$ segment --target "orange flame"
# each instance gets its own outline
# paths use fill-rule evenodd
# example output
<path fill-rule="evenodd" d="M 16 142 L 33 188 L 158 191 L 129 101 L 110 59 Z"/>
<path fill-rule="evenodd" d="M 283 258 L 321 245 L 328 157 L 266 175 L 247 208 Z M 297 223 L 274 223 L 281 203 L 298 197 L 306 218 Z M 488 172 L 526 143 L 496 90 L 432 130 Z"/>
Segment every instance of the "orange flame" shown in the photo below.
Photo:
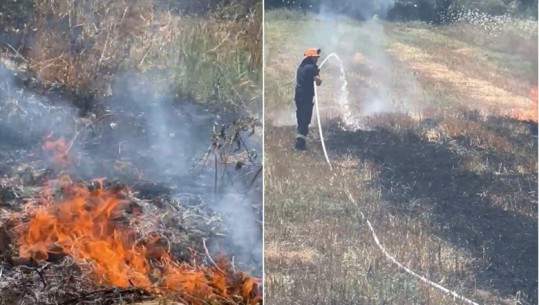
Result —
<path fill-rule="evenodd" d="M 49 158 L 55 166 L 64 167 L 68 165 L 70 161 L 70 157 L 69 153 L 71 146 L 66 144 L 64 137 L 61 137 L 55 141 L 50 140 L 53 135 L 52 131 L 45 136 L 45 141 L 43 145 L 42 144 L 42 149 L 49 154 Z"/>
<path fill-rule="evenodd" d="M 521 110 L 514 110 L 512 114 L 512 117 L 519 120 L 527 121 L 531 121 L 537 123 L 538 121 L 538 90 L 537 85 L 536 85 L 531 88 L 530 93 L 532 100 L 532 105 L 529 109 L 525 111 Z"/>
<path fill-rule="evenodd" d="M 31 212 L 30 221 L 17 227 L 20 257 L 45 262 L 51 254 L 69 255 L 75 259 L 82 269 L 88 271 L 94 281 L 101 285 L 124 287 L 137 287 L 156 294 L 177 295 L 178 299 L 191 304 L 204 304 L 208 301 L 222 301 L 232 304 L 235 297 L 241 296 L 246 304 L 257 304 L 262 300 L 258 280 L 241 273 L 233 272 L 224 259 L 219 260 L 218 267 L 194 267 L 186 263 L 175 263 L 165 246 L 159 245 L 159 238 L 152 236 L 142 236 L 131 225 L 136 219 L 129 212 L 129 202 L 126 198 L 126 189 L 114 191 L 100 188 L 92 190 L 82 186 L 72 185 L 64 187 L 63 198 L 60 202 L 53 202 L 50 196 L 44 196 L 43 202 Z"/>

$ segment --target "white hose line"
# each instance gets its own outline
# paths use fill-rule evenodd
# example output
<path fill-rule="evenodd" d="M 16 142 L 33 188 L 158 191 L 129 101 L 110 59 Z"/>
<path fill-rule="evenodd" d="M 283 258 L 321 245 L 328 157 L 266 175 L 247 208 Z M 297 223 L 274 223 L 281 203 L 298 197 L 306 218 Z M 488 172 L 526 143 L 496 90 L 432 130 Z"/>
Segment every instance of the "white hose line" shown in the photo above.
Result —
<path fill-rule="evenodd" d="M 480 305 L 467 298 L 463 296 L 436 283 L 431 281 L 424 277 L 416 273 L 400 263 L 393 256 L 389 254 L 380 242 L 369 220 L 365 216 L 359 208 L 353 197 L 348 190 L 347 194 L 352 203 L 354 204 L 360 213 L 362 218 L 367 224 L 372 234 L 374 240 L 379 249 L 383 252 L 386 257 L 400 268 L 411 275 L 419 279 L 425 283 L 441 291 L 451 295 L 456 299 L 458 299 L 472 305 Z"/>
<path fill-rule="evenodd" d="M 479 305 L 479 304 L 459 294 L 436 283 L 431 281 L 409 269 L 399 262 L 391 255 L 387 251 L 380 242 L 377 236 L 371 223 L 362 212 L 349 190 L 348 189 L 347 194 L 352 203 L 355 205 L 361 215 L 362 218 L 367 224 L 375 242 L 378 247 L 386 257 L 388 259 L 395 264 L 400 268 L 409 274 L 417 278 L 423 282 L 445 293 L 452 295 L 456 299 L 458 299 L 472 305 Z M 315 81 L 314 86 L 315 97 L 314 97 L 318 124 L 322 147 L 327 162 L 334 176 L 337 177 L 333 169 L 331 164 L 326 150 L 325 143 L 323 136 L 319 112 L 317 93 L 316 87 L 317 86 Z M 325 62 L 331 55 L 325 59 L 319 67 L 321 67 Z"/>
<path fill-rule="evenodd" d="M 322 127 L 321 123 L 320 118 L 318 103 L 317 94 L 317 90 L 316 88 L 317 86 L 315 81 L 314 85 L 314 89 L 315 95 L 314 95 L 317 120 L 319 130 L 319 134 L 320 134 L 323 151 L 327 162 L 329 166 L 331 171 L 333 171 L 333 169 L 326 150 L 324 138 L 323 139 Z"/>

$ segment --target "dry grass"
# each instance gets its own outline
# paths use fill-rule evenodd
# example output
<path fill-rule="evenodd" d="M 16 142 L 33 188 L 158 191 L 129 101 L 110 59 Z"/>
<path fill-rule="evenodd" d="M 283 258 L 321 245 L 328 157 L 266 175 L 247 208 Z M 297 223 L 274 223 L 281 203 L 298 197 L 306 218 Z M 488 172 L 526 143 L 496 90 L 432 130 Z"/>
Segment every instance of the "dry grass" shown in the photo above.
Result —
<path fill-rule="evenodd" d="M 419 48 L 394 42 L 390 51 L 394 56 L 411 70 L 422 75 L 433 82 L 444 84 L 453 89 L 453 91 L 463 103 L 473 102 L 478 107 L 482 107 L 485 109 L 499 107 L 509 107 L 509 111 L 517 107 L 524 107 L 531 102 L 528 90 L 515 94 L 503 89 L 489 81 L 469 76 L 464 72 L 456 70 L 452 67 L 445 64 L 425 53 Z M 512 103 L 507 103 L 507 101 L 512 101 Z"/>
<path fill-rule="evenodd" d="M 317 19 L 291 18 L 292 12 L 277 11 L 266 13 L 265 136 L 265 234 L 266 302 L 273 304 L 459 304 L 455 300 L 429 287 L 397 269 L 379 252 L 366 225 L 359 216 L 358 207 L 372 222 L 381 242 L 400 262 L 422 275 L 482 304 L 537 304 L 537 298 L 537 139 L 530 136 L 529 124 L 493 113 L 485 114 L 495 104 L 511 109 L 516 98 L 522 108 L 527 108 L 532 100 L 526 94 L 532 81 L 529 73 L 501 65 L 497 59 L 488 57 L 477 62 L 472 52 L 495 52 L 483 46 L 477 47 L 442 34 L 444 29 L 408 24 L 401 28 L 383 24 L 385 31 L 380 31 L 373 24 L 325 21 Z M 352 112 L 358 117 L 376 98 L 385 97 L 390 107 L 362 119 L 372 130 L 345 131 L 331 118 L 343 115 L 335 97 L 339 74 L 334 61 L 326 63 L 321 72 L 324 82 L 318 93 L 322 108 L 324 136 L 336 175 L 332 176 L 323 156 L 316 127 L 311 126 L 310 152 L 299 154 L 292 151 L 294 127 L 294 117 L 283 123 L 282 117 L 293 112 L 293 76 L 303 48 L 314 46 L 325 48 L 325 55 L 335 51 L 345 63 Z M 353 205 L 345 195 L 351 191 L 359 206 Z M 508 88 L 500 85 L 505 77 Z M 310 34 L 304 29 L 317 28 Z"/>
<path fill-rule="evenodd" d="M 490 153 L 481 153 L 486 142 L 493 142 L 493 147 L 509 140 L 504 136 L 503 141 L 489 138 L 485 121 L 474 131 L 445 137 L 443 142 L 433 142 L 420 138 L 420 123 L 410 127 L 408 121 L 394 120 L 397 124 L 379 119 L 379 131 L 348 133 L 332 129 L 327 143 L 337 172 L 337 178 L 331 177 L 317 145 L 309 154 L 299 155 L 291 151 L 293 129 L 266 126 L 265 254 L 267 300 L 273 304 L 285 304 L 299 300 L 303 303 L 341 304 L 343 300 L 373 304 L 396 303 L 455 304 L 453 300 L 395 269 L 378 251 L 364 223 L 359 220 L 357 208 L 347 200 L 345 192 L 349 190 L 360 203 L 360 208 L 374 224 L 383 244 L 402 263 L 423 275 L 480 302 L 503 304 L 502 299 L 521 299 L 533 303 L 533 266 L 536 261 L 536 225 L 535 192 L 537 161 L 532 152 L 537 149 L 536 141 L 500 156 L 494 147 Z M 444 120 L 432 129 L 444 130 Z M 475 137 L 483 140 L 477 143 L 467 139 Z M 474 165 L 464 161 L 475 157 Z M 523 131 L 519 136 L 524 139 L 527 133 Z M 536 162 L 523 162 L 528 158 Z"/>
<path fill-rule="evenodd" d="M 111 84 L 122 73 L 145 73 L 153 76 L 154 81 L 159 83 L 168 82 L 179 98 L 201 102 L 232 110 L 247 109 L 254 113 L 261 113 L 262 45 L 261 4 L 245 16 L 231 14 L 235 9 L 226 8 L 203 17 L 180 16 L 168 10 L 158 9 L 154 0 L 139 0 L 132 2 L 104 0 L 90 1 L 47 0 L 36 2 L 34 13 L 27 21 L 28 25 L 21 29 L 28 45 L 20 47 L 21 53 L 27 57 L 29 67 L 35 74 L 39 81 L 50 86 L 59 86 L 83 96 L 107 96 Z"/>
<path fill-rule="evenodd" d="M 537 72 L 532 65 L 536 64 L 537 44 L 537 28 L 535 34 L 522 32 L 517 35 L 513 32 L 506 32 L 502 35 L 492 35 L 472 25 L 459 23 L 443 27 L 436 27 L 413 23 L 409 24 L 396 23 L 388 26 L 387 30 L 395 40 L 402 43 L 420 47 L 422 52 L 426 53 L 439 63 L 443 63 L 452 69 L 464 69 L 469 75 L 487 80 L 507 90 L 519 90 L 519 84 L 526 83 L 535 77 Z M 512 43 L 506 43 L 503 48 L 497 48 L 488 43 L 479 41 L 481 37 L 500 44 L 512 39 Z"/>

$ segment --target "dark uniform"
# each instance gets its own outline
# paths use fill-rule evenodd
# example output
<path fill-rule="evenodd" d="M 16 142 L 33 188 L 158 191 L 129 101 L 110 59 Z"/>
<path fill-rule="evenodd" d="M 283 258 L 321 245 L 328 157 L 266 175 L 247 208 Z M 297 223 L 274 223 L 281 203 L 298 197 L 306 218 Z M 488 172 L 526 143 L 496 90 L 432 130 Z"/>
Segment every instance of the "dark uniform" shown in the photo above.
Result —
<path fill-rule="evenodd" d="M 306 141 L 309 130 L 309 126 L 311 122 L 313 108 L 314 86 L 315 77 L 319 75 L 319 69 L 318 67 L 311 57 L 307 57 L 302 61 L 297 70 L 296 79 L 295 97 L 294 98 L 296 106 L 297 132 L 295 148 L 299 150 L 303 150 L 306 149 Z"/>

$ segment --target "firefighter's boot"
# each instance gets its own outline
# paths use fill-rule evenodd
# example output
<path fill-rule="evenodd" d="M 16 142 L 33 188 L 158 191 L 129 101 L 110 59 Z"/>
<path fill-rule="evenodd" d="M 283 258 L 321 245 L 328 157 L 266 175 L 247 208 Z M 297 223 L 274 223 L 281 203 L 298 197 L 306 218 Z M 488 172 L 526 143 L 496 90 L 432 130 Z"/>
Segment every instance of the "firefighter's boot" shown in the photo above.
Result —
<path fill-rule="evenodd" d="M 294 148 L 297 151 L 303 151 L 307 150 L 306 145 L 306 141 L 304 137 L 300 136 L 299 135 L 296 139 L 295 145 Z"/>

